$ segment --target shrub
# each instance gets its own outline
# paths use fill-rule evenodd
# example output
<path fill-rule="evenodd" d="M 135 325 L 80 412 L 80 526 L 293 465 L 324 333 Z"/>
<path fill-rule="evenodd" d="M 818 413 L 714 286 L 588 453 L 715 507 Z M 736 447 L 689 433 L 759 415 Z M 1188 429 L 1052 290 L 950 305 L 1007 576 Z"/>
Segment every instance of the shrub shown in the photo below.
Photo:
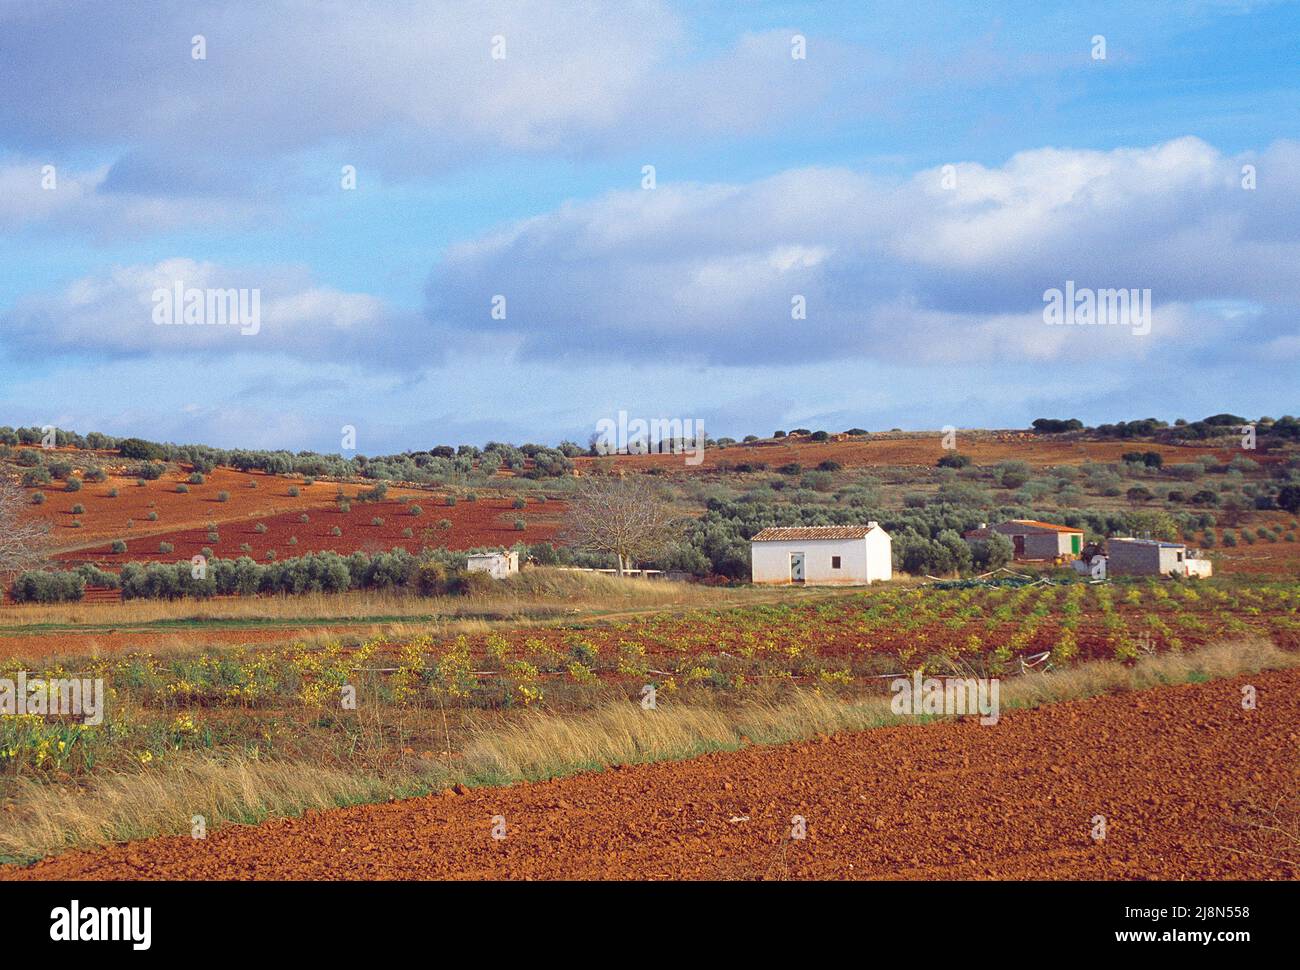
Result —
<path fill-rule="evenodd" d="M 182 494 L 187 494 L 189 491 L 189 487 L 186 483 L 182 483 L 177 485 L 176 492 Z"/>
<path fill-rule="evenodd" d="M 823 461 L 817 466 L 817 470 L 824 472 L 834 472 L 842 469 L 841 463 L 832 459 L 828 459 Z"/>
<path fill-rule="evenodd" d="M 117 441 L 117 451 L 123 458 L 149 460 L 162 460 L 165 456 L 165 452 L 160 445 L 137 438 L 132 437 Z"/>
<path fill-rule="evenodd" d="M 935 465 L 938 467 L 958 469 L 964 468 L 970 465 L 971 461 L 970 457 L 956 452 L 949 452 L 939 458 Z"/>
<path fill-rule="evenodd" d="M 32 494 L 31 502 L 36 505 L 41 505 L 45 503 L 46 497 L 43 492 L 38 491 Z"/>
<path fill-rule="evenodd" d="M 1293 514 L 1300 510 L 1300 485 L 1288 484 L 1279 491 L 1276 497 L 1276 504 L 1282 509 Z"/>
<path fill-rule="evenodd" d="M 68 492 L 77 492 L 81 490 L 82 484 L 80 480 L 74 477 L 70 477 L 67 481 L 64 489 Z"/>
<path fill-rule="evenodd" d="M 372 517 L 370 524 L 374 527 L 382 527 L 384 523 L 384 518 L 377 516 Z"/>
<path fill-rule="evenodd" d="M 14 582 L 10 591 L 13 601 L 17 603 L 44 603 L 73 602 L 81 600 L 84 596 L 85 580 L 76 572 L 65 572 L 57 573 L 33 571 L 20 574 Z"/>
<path fill-rule="evenodd" d="M 516 531 L 524 531 L 526 528 L 526 524 L 525 520 L 521 518 L 518 518 L 514 520 L 513 526 Z"/>
<path fill-rule="evenodd" d="M 160 479 L 166 468 L 165 464 L 157 462 L 147 462 L 141 465 L 135 467 L 135 474 L 138 480 L 149 481 Z"/>
<path fill-rule="evenodd" d="M 247 543 L 242 543 L 239 548 L 241 552 L 246 554 L 251 553 L 252 549 L 251 545 Z"/>
<path fill-rule="evenodd" d="M 457 501 L 455 495 L 447 495 L 445 504 L 449 507 L 455 506 Z"/>
<path fill-rule="evenodd" d="M 410 515 L 417 517 L 422 515 L 423 510 L 421 506 L 417 505 L 412 505 L 408 510 Z"/>
<path fill-rule="evenodd" d="M 83 473 L 83 481 L 97 483 L 101 483 L 107 480 L 107 476 L 103 469 L 98 467 L 91 467 Z"/>
<path fill-rule="evenodd" d="M 247 483 L 247 488 L 254 489 L 258 488 L 256 480 L 250 479 Z"/>
<path fill-rule="evenodd" d="M 149 521 L 154 522 L 158 521 L 159 517 L 157 511 L 150 511 L 146 517 Z"/>
<path fill-rule="evenodd" d="M 174 547 L 172 543 L 163 541 L 159 543 L 159 552 L 162 554 L 169 554 L 174 551 Z"/>
<path fill-rule="evenodd" d="M 289 497 L 299 497 L 301 491 L 296 487 L 290 487 L 288 490 Z"/>
<path fill-rule="evenodd" d="M 791 462 L 780 466 L 776 469 L 778 473 L 785 475 L 796 475 L 802 473 L 802 465 L 797 462 Z"/>
<path fill-rule="evenodd" d="M 80 515 L 84 514 L 85 510 L 84 506 L 78 503 L 73 505 L 71 509 L 71 514 L 76 515 Z"/>
<path fill-rule="evenodd" d="M 77 529 L 81 528 L 83 524 L 80 519 L 73 519 L 70 524 L 71 528 Z"/>
<path fill-rule="evenodd" d="M 335 526 L 330 529 L 330 535 L 337 538 L 342 536 L 342 531 L 340 527 Z"/>
<path fill-rule="evenodd" d="M 511 504 L 514 509 L 524 509 L 526 506 L 526 502 L 524 498 L 520 497 L 516 497 Z"/>
<path fill-rule="evenodd" d="M 112 498 L 116 498 L 119 496 L 119 492 L 117 488 L 113 487 L 108 490 L 106 497 Z"/>
<path fill-rule="evenodd" d="M 403 529 L 401 533 L 401 537 L 409 539 L 413 537 L 413 530 L 408 527 Z"/>
<path fill-rule="evenodd" d="M 114 554 L 123 554 L 127 552 L 127 543 L 120 539 L 118 540 L 114 540 L 111 545 L 111 549 Z"/>
<path fill-rule="evenodd" d="M 288 545 L 292 546 L 296 546 L 298 544 L 298 540 L 296 536 L 291 536 L 288 541 Z"/>
<path fill-rule="evenodd" d="M 203 474 L 196 471 L 189 476 L 188 480 L 189 484 L 196 485 L 201 485 L 205 483 L 205 477 Z"/>
<path fill-rule="evenodd" d="M 38 485 L 47 485 L 51 483 L 51 477 L 48 470 L 45 467 L 41 466 L 29 470 L 22 475 L 22 484 L 26 487 L 30 487 Z"/>
<path fill-rule="evenodd" d="M 225 503 L 229 501 L 230 497 L 229 491 L 218 491 L 216 498 L 218 502 Z"/>
<path fill-rule="evenodd" d="M 257 522 L 254 527 L 254 531 L 259 534 L 264 534 L 269 531 L 268 526 L 262 522 Z"/>

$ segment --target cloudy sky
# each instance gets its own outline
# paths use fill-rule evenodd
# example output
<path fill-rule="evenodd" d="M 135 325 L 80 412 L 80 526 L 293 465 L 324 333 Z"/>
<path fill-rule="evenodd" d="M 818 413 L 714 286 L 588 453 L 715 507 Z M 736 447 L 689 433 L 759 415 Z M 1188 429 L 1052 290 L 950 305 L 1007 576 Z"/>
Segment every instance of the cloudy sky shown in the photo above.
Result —
<path fill-rule="evenodd" d="M 1300 4 L 1241 1 L 929 3 L 395 0 L 215 0 L 197 3 L 0 1 L 0 424 L 44 424 L 183 442 L 336 451 L 346 423 L 366 454 L 486 439 L 584 442 L 602 417 L 700 417 L 711 435 L 769 434 L 774 428 L 1019 427 L 1042 415 L 1105 420 L 1295 413 L 1300 344 Z M 1150 290 L 1149 333 L 1129 318 L 1108 326 L 1048 326 L 1043 294 L 1070 281 L 1079 289 Z M 257 291 L 258 327 L 157 324 L 155 294 L 181 289 Z"/>

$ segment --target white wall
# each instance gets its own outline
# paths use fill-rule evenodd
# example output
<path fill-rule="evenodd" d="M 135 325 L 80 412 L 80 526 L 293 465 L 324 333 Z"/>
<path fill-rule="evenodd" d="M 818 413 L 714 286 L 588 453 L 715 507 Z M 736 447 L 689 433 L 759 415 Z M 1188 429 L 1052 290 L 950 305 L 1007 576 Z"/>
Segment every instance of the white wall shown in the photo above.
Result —
<path fill-rule="evenodd" d="M 470 556 L 467 561 L 467 571 L 480 571 L 487 572 L 495 578 L 501 579 L 518 572 L 518 555 L 515 551 L 505 554 L 497 554 L 489 556 Z"/>
<path fill-rule="evenodd" d="M 804 540 L 782 540 L 751 543 L 752 578 L 755 584 L 790 584 L 790 554 L 801 552 L 805 554 L 805 583 L 809 585 L 854 585 L 890 579 L 892 575 L 891 542 L 883 530 L 875 529 L 864 539 Z M 833 556 L 841 556 L 841 568 L 833 569 L 831 565 Z"/>

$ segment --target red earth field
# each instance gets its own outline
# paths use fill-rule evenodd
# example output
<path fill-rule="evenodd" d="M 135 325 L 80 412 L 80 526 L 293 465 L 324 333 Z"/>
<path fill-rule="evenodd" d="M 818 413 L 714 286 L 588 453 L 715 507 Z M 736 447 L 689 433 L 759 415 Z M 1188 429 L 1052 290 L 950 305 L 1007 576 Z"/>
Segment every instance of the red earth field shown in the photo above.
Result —
<path fill-rule="evenodd" d="M 60 554 L 59 559 L 69 562 L 91 561 L 110 569 L 128 561 L 184 560 L 209 547 L 216 558 L 236 558 L 245 554 L 264 562 L 270 550 L 280 559 L 328 549 L 346 554 L 355 551 L 374 553 L 401 547 L 416 553 L 425 546 L 462 550 L 485 546 L 509 546 L 519 541 L 534 543 L 553 540 L 562 520 L 565 505 L 559 501 L 529 502 L 524 509 L 516 509 L 508 499 L 484 498 L 447 505 L 445 495 L 415 493 L 411 501 L 353 502 L 346 513 L 333 504 L 299 505 L 296 511 L 267 515 L 253 514 L 222 521 L 214 514 L 211 520 L 217 524 L 218 541 L 210 540 L 206 524 L 126 540 L 127 552 L 113 553 L 110 542 Z M 159 543 L 171 543 L 173 552 L 160 554 Z M 514 528 L 515 519 L 523 519 L 526 527 L 522 532 Z M 411 513 L 416 505 L 422 510 L 418 516 Z"/>
<path fill-rule="evenodd" d="M 100 540 L 201 526 L 207 522 L 263 515 L 331 503 L 340 485 L 319 481 L 309 486 L 299 479 L 219 468 L 205 476 L 205 485 L 187 485 L 189 493 L 178 493 L 177 486 L 186 483 L 188 476 L 171 470 L 160 479 L 138 486 L 134 477 L 110 474 L 104 483 L 84 483 L 79 492 L 67 492 L 64 481 L 27 489 L 28 495 L 40 491 L 47 497 L 45 503 L 36 509 L 54 525 L 54 541 L 58 549 L 79 548 Z M 365 485 L 343 485 L 344 493 L 351 496 L 369 486 Z M 220 492 L 229 493 L 227 502 L 217 500 Z M 289 487 L 299 489 L 297 498 L 288 494 Z M 148 520 L 149 512 L 158 513 L 156 523 Z M 85 508 L 79 515 L 71 511 L 78 504 Z M 405 493 L 401 490 L 390 490 L 393 498 Z M 118 496 L 109 498 L 109 492 L 116 487 Z"/>
<path fill-rule="evenodd" d="M 682 762 L 635 765 L 540 783 L 464 790 L 404 801 L 319 812 L 255 826 L 225 826 L 202 840 L 174 836 L 67 854 L 26 868 L 0 869 L 0 879 L 307 879 L 328 880 L 395 879 L 1294 879 L 1300 876 L 1300 787 L 1295 752 L 1300 736 L 1300 672 L 1295 669 L 1069 702 L 1004 715 L 996 726 L 981 726 L 975 718 L 820 738 L 815 742 L 743 749 Z M 1248 682 L 1259 691 L 1255 710 L 1242 710 L 1242 686 Z M 806 839 L 790 838 L 795 815 L 805 819 Z M 493 839 L 494 815 L 505 818 L 505 838 Z M 1098 814 L 1106 819 L 1105 838 L 1092 837 Z"/>
<path fill-rule="evenodd" d="M 831 458 L 845 467 L 886 466 L 932 467 L 944 453 L 941 433 L 925 434 L 908 432 L 862 438 L 837 435 L 825 442 L 814 442 L 806 438 L 789 438 L 707 450 L 702 465 L 686 465 L 683 454 L 619 455 L 598 458 L 582 457 L 573 460 L 580 473 L 596 464 L 639 469 L 657 467 L 676 472 L 713 471 L 737 464 L 763 462 L 771 469 L 794 461 L 809 469 Z M 1152 444 L 1148 442 L 1069 440 L 1025 432 L 982 431 L 957 432 L 957 450 L 971 458 L 978 466 L 1019 459 L 1035 467 L 1121 461 L 1125 451 L 1157 451 L 1167 463 L 1188 462 L 1208 453 L 1224 463 L 1241 454 L 1240 450 L 1217 448 L 1197 444 L 1183 445 Z M 1280 456 L 1251 453 L 1250 458 L 1263 464 L 1286 459 Z"/>

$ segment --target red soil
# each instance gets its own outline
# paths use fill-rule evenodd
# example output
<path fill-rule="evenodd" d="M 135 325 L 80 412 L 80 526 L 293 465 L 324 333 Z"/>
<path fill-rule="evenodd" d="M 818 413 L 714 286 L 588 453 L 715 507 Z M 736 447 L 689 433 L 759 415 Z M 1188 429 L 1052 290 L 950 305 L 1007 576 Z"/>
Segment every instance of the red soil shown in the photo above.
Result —
<path fill-rule="evenodd" d="M 580 474 L 597 464 L 634 469 L 657 467 L 676 472 L 712 471 L 744 463 L 766 462 L 770 470 L 794 461 L 809 469 L 830 458 L 845 467 L 884 466 L 909 466 L 932 467 L 944 453 L 941 433 L 909 433 L 896 436 L 859 438 L 839 435 L 825 442 L 813 442 L 806 438 L 788 438 L 707 450 L 702 465 L 686 465 L 687 455 L 621 455 L 598 458 L 579 457 L 573 460 Z M 1078 465 L 1089 462 L 1119 462 L 1126 451 L 1159 452 L 1167 464 L 1189 462 L 1207 453 L 1224 463 L 1244 453 L 1238 449 L 1227 449 L 1198 444 L 1184 446 L 1127 441 L 1077 441 L 1023 432 L 959 431 L 956 439 L 959 452 L 969 456 L 977 466 L 1012 460 L 1025 461 L 1036 468 L 1054 465 Z M 1249 457 L 1262 464 L 1285 460 L 1283 456 L 1250 453 Z"/>
<path fill-rule="evenodd" d="M 65 482 L 28 488 L 29 495 L 40 490 L 47 497 L 44 505 L 32 507 L 52 524 L 56 550 L 73 550 L 105 540 L 201 527 L 209 521 L 225 521 L 320 506 L 332 501 L 339 487 L 336 483 L 319 481 L 308 487 L 301 479 L 219 468 L 207 475 L 203 485 L 187 485 L 188 474 L 170 471 L 159 479 L 138 487 L 135 477 L 110 475 L 104 483 L 85 483 L 78 492 L 67 492 Z M 344 485 L 344 493 L 351 496 L 365 489 L 367 485 Z M 189 493 L 178 493 L 177 486 L 186 482 Z M 217 499 L 222 491 L 230 496 L 225 503 Z M 85 511 L 75 515 L 71 509 L 80 504 Z M 158 520 L 152 523 L 148 518 L 150 512 L 157 512 Z M 294 498 L 287 491 L 296 487 L 300 494 Z M 117 497 L 108 497 L 112 488 L 118 489 Z M 404 492 L 392 490 L 393 498 Z"/>
<path fill-rule="evenodd" d="M 0 879 L 134 879 L 625 879 L 1294 879 L 1300 876 L 1300 791 L 1294 754 L 1300 735 L 1300 669 L 1068 702 L 1004 716 L 996 726 L 981 726 L 973 719 L 844 735 L 776 747 L 752 747 L 684 762 L 632 766 L 547 782 L 319 812 L 256 826 L 224 826 L 200 842 L 184 836 L 128 843 L 93 852 L 72 852 L 25 869 L 0 870 Z M 1259 690 L 1256 710 L 1241 709 L 1241 686 L 1248 682 Z M 792 816 L 806 819 L 806 839 L 790 839 Z M 1090 836 L 1098 814 L 1107 819 L 1104 841 Z M 505 838 L 493 839 L 493 816 L 505 817 Z"/>
<path fill-rule="evenodd" d="M 247 515 L 238 519 L 211 517 L 217 524 L 218 542 L 209 541 L 206 524 L 126 540 L 127 552 L 113 554 L 110 543 L 61 554 L 58 558 L 70 562 L 90 561 L 110 569 L 130 561 L 179 561 L 210 548 L 217 558 L 237 558 L 244 554 L 265 562 L 267 551 L 274 550 L 279 559 L 325 550 L 374 553 L 402 547 L 416 553 L 424 546 L 461 550 L 484 546 L 509 546 L 521 540 L 531 543 L 551 541 L 560 527 L 565 505 L 559 501 L 531 502 L 523 509 L 513 509 L 512 500 L 489 499 L 445 505 L 446 497 L 421 492 L 410 502 L 354 502 L 346 513 L 334 505 L 301 506 L 297 511 L 268 515 Z M 527 528 L 520 532 L 513 527 L 515 519 L 523 519 Z M 161 554 L 159 544 L 170 543 L 174 551 Z M 411 507 L 419 505 L 422 515 L 411 515 Z M 440 519 L 450 521 L 450 529 L 439 527 Z M 241 545 L 248 545 L 252 551 L 242 552 Z M 382 519 L 382 525 L 371 524 L 375 518 Z M 258 532 L 258 524 L 266 526 L 266 532 Z M 401 534 L 410 528 L 410 538 Z M 342 535 L 331 534 L 336 527 Z M 297 545 L 288 541 L 296 536 Z"/>

